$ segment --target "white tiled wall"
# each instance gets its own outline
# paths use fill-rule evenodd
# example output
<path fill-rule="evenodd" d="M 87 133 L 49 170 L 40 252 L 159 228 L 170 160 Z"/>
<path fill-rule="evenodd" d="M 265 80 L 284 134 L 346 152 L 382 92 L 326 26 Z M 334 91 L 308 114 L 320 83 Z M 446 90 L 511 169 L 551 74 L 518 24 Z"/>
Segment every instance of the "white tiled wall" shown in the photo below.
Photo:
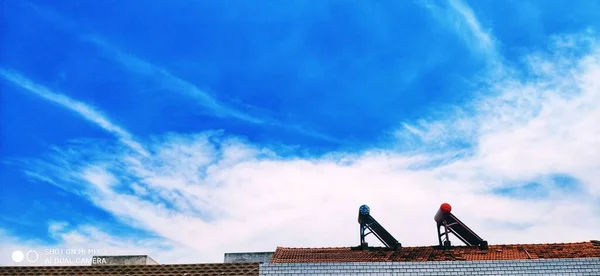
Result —
<path fill-rule="evenodd" d="M 393 262 L 349 263 L 306 263 L 284 264 L 260 264 L 260 274 L 265 276 L 272 275 L 371 275 L 375 276 L 390 275 L 421 275 L 425 276 L 442 275 L 559 275 L 600 276 L 600 258 L 581 258 L 577 259 L 520 260 L 504 261 L 463 261 L 441 262 Z"/>

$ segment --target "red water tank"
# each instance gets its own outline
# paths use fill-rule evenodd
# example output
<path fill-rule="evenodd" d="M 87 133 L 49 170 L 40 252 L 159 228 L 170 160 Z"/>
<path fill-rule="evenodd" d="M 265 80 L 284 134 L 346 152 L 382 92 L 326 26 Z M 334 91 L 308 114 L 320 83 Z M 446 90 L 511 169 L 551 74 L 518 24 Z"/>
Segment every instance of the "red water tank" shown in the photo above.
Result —
<path fill-rule="evenodd" d="M 440 210 L 445 213 L 450 213 L 452 209 L 451 205 L 447 203 L 443 203 L 442 205 L 441 203 Z"/>
<path fill-rule="evenodd" d="M 434 217 L 434 219 L 437 223 L 441 223 L 441 222 L 443 219 L 444 215 L 450 213 L 452 209 L 451 205 L 447 203 L 442 203 L 438 211 L 436 213 Z"/>

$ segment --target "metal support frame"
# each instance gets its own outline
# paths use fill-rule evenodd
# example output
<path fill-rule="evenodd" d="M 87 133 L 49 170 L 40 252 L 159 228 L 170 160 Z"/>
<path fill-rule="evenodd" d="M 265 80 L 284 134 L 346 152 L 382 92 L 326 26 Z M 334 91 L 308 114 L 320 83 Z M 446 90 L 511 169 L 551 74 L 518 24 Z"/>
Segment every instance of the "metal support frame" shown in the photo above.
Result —
<path fill-rule="evenodd" d="M 478 246 L 482 249 L 488 249 L 488 242 L 481 238 L 451 213 L 446 213 L 448 214 L 444 214 L 443 219 L 437 223 L 437 228 L 439 245 L 443 247 L 451 247 L 451 242 L 449 238 L 449 234 L 451 233 L 468 246 Z M 443 228 L 443 232 L 440 230 Z"/>
<path fill-rule="evenodd" d="M 360 230 L 361 234 L 361 239 L 360 237 L 361 242 L 361 246 L 366 247 L 368 246 L 368 244 L 365 240 L 365 238 L 367 235 L 372 234 L 383 244 L 389 247 L 390 247 L 380 236 L 376 234 L 372 228 L 371 229 L 370 224 L 364 223 L 365 224 L 361 224 Z M 369 232 L 365 233 L 365 229 L 366 231 L 368 228 Z M 390 246 L 393 247 L 393 246 L 394 245 Z"/>
<path fill-rule="evenodd" d="M 365 237 L 370 234 L 372 234 L 383 244 L 388 248 L 397 249 L 401 247 L 401 244 L 386 230 L 371 216 L 368 206 L 364 205 L 359 209 L 358 221 L 360 225 L 360 244 L 362 248 L 367 248 L 369 244 L 365 241 Z"/>
<path fill-rule="evenodd" d="M 439 245 L 442 246 L 447 247 L 451 247 L 451 242 L 449 238 L 449 235 L 450 231 L 448 227 L 449 225 L 445 222 L 447 221 L 443 221 L 443 223 L 439 224 L 438 225 L 437 229 L 438 233 Z M 444 229 L 444 231 L 442 234 L 440 230 L 443 225 Z M 445 236 L 443 240 L 442 239 L 443 236 Z"/>

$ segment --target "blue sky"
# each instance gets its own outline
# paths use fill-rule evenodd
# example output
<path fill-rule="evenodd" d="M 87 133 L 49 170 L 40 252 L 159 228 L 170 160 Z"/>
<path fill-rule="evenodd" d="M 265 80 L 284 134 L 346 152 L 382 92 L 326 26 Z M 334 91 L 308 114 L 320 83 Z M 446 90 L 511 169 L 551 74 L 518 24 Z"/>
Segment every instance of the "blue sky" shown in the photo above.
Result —
<path fill-rule="evenodd" d="M 431 218 L 440 202 L 447 201 L 491 243 L 580 241 L 596 238 L 599 225 L 600 178 L 600 48 L 597 43 L 600 26 L 600 3 L 593 1 L 314 1 L 170 1 L 108 1 L 4 1 L 0 38 L 0 245 L 0 264 L 11 264 L 11 250 L 78 247 L 106 248 L 109 254 L 150 254 L 161 262 L 220 261 L 224 252 L 273 250 L 277 246 L 343 246 L 356 244 L 355 208 L 365 203 L 404 245 L 434 244 L 436 240 Z M 418 225 L 418 234 L 401 227 L 408 222 Z M 548 227 L 555 229 L 551 234 L 538 234 Z M 573 212 L 582 218 L 574 222 Z M 313 220 L 310 227 L 302 221 Z"/>

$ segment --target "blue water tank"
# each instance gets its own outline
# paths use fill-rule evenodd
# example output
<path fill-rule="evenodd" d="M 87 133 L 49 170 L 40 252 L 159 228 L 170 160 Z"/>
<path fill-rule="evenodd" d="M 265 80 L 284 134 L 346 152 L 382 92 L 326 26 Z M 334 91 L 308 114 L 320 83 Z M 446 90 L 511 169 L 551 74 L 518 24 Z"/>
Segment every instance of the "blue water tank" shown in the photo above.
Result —
<path fill-rule="evenodd" d="M 370 211 L 370 208 L 366 205 L 361 205 L 359 209 L 359 213 L 362 215 L 369 215 Z"/>

